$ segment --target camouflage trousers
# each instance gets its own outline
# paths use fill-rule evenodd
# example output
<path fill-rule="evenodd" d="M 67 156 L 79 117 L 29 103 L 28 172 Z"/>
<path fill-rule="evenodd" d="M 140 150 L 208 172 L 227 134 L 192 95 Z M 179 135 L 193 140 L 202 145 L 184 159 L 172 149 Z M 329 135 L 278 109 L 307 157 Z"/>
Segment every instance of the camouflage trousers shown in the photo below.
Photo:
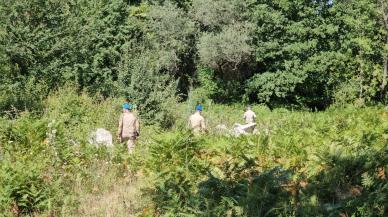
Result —
<path fill-rule="evenodd" d="M 126 143 L 128 149 L 129 154 L 130 153 L 132 152 L 134 147 L 135 147 L 136 137 L 125 137 L 121 139 L 121 142 L 126 142 Z"/>

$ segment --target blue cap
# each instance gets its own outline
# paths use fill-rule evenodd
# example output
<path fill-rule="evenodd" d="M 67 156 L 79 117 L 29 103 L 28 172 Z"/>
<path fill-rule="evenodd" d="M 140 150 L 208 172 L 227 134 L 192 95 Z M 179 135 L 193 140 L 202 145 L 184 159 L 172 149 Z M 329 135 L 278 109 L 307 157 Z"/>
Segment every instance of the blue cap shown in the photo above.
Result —
<path fill-rule="evenodd" d="M 124 103 L 123 105 L 123 109 L 130 110 L 132 110 L 132 105 L 128 103 Z"/>
<path fill-rule="evenodd" d="M 197 111 L 202 111 L 203 110 L 203 106 L 201 105 L 197 105 L 196 108 Z"/>

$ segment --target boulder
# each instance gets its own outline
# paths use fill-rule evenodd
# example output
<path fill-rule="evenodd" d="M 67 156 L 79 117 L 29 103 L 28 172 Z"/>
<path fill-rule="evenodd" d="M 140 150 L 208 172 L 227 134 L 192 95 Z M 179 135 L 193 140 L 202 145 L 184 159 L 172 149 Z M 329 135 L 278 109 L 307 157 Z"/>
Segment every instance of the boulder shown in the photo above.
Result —
<path fill-rule="evenodd" d="M 111 133 L 107 130 L 102 128 L 98 128 L 90 134 L 89 139 L 89 143 L 98 147 L 101 146 L 113 147 L 113 137 Z"/>
<path fill-rule="evenodd" d="M 234 126 L 233 131 L 233 135 L 237 136 L 250 134 L 251 133 L 254 131 L 256 124 L 257 123 L 253 123 L 241 125 L 242 124 L 235 123 Z"/>

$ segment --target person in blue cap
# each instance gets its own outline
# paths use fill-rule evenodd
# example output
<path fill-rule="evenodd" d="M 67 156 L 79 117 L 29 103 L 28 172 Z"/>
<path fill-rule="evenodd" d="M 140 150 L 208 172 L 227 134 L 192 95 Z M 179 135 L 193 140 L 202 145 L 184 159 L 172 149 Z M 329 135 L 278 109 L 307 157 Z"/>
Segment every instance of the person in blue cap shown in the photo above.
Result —
<path fill-rule="evenodd" d="M 199 101 L 195 107 L 196 109 L 195 113 L 190 116 L 189 121 L 189 125 L 193 132 L 193 133 L 198 135 L 198 134 L 206 132 L 206 128 L 205 121 L 204 117 L 201 114 L 203 107 L 202 105 Z"/>
<path fill-rule="evenodd" d="M 202 104 L 199 102 L 197 102 L 196 109 L 197 111 L 201 111 L 202 113 L 203 108 Z"/>
<path fill-rule="evenodd" d="M 123 105 L 123 110 L 125 106 L 125 108 L 132 108 L 130 110 L 134 109 L 133 108 L 132 104 L 130 102 L 129 97 L 126 97 L 125 102 Z"/>
<path fill-rule="evenodd" d="M 120 117 L 118 131 L 117 135 L 120 142 L 126 142 L 127 144 L 128 151 L 130 154 L 135 145 L 135 143 L 137 139 L 140 134 L 140 126 L 139 121 L 135 114 L 132 111 L 133 108 L 131 104 L 127 102 L 123 104 L 123 112 Z"/>
<path fill-rule="evenodd" d="M 132 111 L 132 105 L 128 103 L 124 103 L 123 106 L 123 111 L 124 113 L 128 111 Z"/>

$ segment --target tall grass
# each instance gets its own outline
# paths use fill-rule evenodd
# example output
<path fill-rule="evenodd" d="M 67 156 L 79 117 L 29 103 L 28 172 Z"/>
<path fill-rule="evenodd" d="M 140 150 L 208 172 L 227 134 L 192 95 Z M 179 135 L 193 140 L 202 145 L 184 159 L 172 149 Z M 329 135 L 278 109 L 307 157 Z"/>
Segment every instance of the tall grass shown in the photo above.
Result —
<path fill-rule="evenodd" d="M 108 129 L 115 135 L 117 120 L 120 114 L 121 101 L 109 99 L 102 100 L 97 97 L 93 97 L 83 94 L 79 95 L 69 87 L 59 91 L 50 96 L 45 102 L 45 107 L 42 112 L 37 113 L 23 112 L 11 117 L 4 117 L 0 119 L 0 216 L 17 216 L 24 215 L 29 216 L 43 214 L 71 216 L 85 214 L 85 205 L 78 202 L 87 201 L 87 195 L 102 194 L 112 191 L 117 183 L 122 183 L 133 176 L 129 166 L 130 159 L 124 146 L 118 145 L 111 150 L 104 147 L 98 148 L 87 143 L 91 131 L 100 127 Z M 91 211 L 94 207 L 89 207 Z"/>
<path fill-rule="evenodd" d="M 117 144 L 111 149 L 104 147 L 97 148 L 87 143 L 89 133 L 100 126 L 115 134 L 122 99 L 104 99 L 76 93 L 70 87 L 54 93 L 47 99 L 42 113 L 23 112 L 11 117 L 0 117 L 0 216 L 34 215 L 75 216 L 340 216 L 383 216 L 387 214 L 388 195 L 387 172 L 388 111 L 381 107 L 357 108 L 333 108 L 323 112 L 291 111 L 284 109 L 271 110 L 261 105 L 252 106 L 258 117 L 258 135 L 245 136 L 237 138 L 221 135 L 212 129 L 221 123 L 230 127 L 235 123 L 242 123 L 243 105 L 221 105 L 206 103 L 204 113 L 210 133 L 195 138 L 187 129 L 187 119 L 195 102 L 180 103 L 175 108 L 175 126 L 170 129 L 162 129 L 157 126 L 148 126 L 143 121 L 140 139 L 133 153 L 129 156 L 124 146 Z"/>
<path fill-rule="evenodd" d="M 374 107 L 361 109 L 357 108 L 331 109 L 325 112 L 314 113 L 306 112 L 293 112 L 281 109 L 272 112 L 260 106 L 254 108 L 258 115 L 258 126 L 260 134 L 235 138 L 213 135 L 205 135 L 199 138 L 183 132 L 163 133 L 149 145 L 149 152 L 143 163 L 149 176 L 153 178 L 153 199 L 156 206 L 154 212 L 161 216 L 340 216 L 383 216 L 387 214 L 388 194 L 388 186 L 386 175 L 388 160 L 387 154 L 388 112 L 383 108 Z M 225 123 L 230 124 L 241 120 L 241 106 L 221 106 L 215 105 L 204 112 L 210 126 Z"/>

